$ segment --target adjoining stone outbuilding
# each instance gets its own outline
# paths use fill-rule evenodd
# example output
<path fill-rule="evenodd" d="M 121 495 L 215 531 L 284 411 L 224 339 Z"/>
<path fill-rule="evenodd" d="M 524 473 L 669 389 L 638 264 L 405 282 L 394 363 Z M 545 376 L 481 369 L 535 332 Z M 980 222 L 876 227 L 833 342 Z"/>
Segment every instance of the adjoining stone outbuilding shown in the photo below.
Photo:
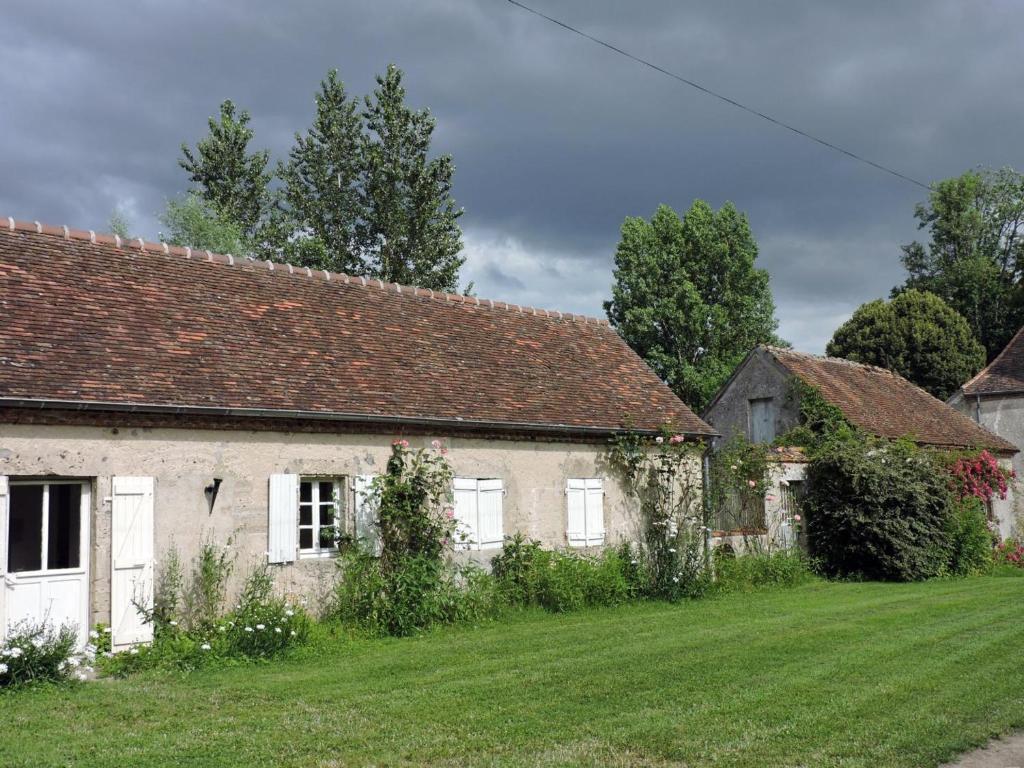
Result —
<path fill-rule="evenodd" d="M 1024 449 L 1024 328 L 1022 328 L 992 362 L 951 396 L 947 403 L 993 433 L 1005 439 L 1019 449 Z M 1024 476 L 1024 454 L 1018 453 L 1014 456 L 1013 464 L 1019 478 Z M 1018 494 L 1018 513 L 1023 499 Z"/>
<path fill-rule="evenodd" d="M 772 443 L 800 424 L 800 382 L 814 388 L 852 424 L 870 434 L 891 439 L 910 437 L 920 445 L 946 449 L 988 449 L 1008 468 L 1018 448 L 895 373 L 882 368 L 835 358 L 821 357 L 782 348 L 758 346 L 744 359 L 704 412 L 703 417 L 725 440 L 740 434 L 757 443 Z M 762 518 L 752 532 L 782 545 L 791 542 L 806 461 L 800 449 L 782 445 L 773 451 L 773 487 L 769 492 Z M 1017 534 L 1016 493 L 1012 487 L 1006 500 L 994 500 L 989 513 L 1003 538 Z M 716 531 L 719 540 L 737 539 L 744 531 Z"/>
<path fill-rule="evenodd" d="M 234 542 L 242 562 L 265 557 L 276 564 L 278 584 L 294 595 L 333 575 L 332 546 L 320 529 L 335 524 L 357 537 L 372 535 L 361 490 L 382 470 L 394 439 L 402 436 L 415 447 L 443 440 L 455 472 L 454 510 L 478 557 L 489 557 L 515 531 L 553 546 L 600 546 L 636 535 L 633 506 L 603 460 L 608 438 L 627 428 L 650 435 L 666 425 L 695 439 L 708 439 L 714 431 L 688 409 L 604 321 L 312 270 L 9 220 L 0 231 L 0 517 L 0 629 L 24 618 L 77 623 L 83 635 L 94 622 L 111 622 L 115 646 L 141 641 L 149 636 L 131 601 L 151 595 L 154 561 L 173 544 L 188 559 L 205 539 Z"/>

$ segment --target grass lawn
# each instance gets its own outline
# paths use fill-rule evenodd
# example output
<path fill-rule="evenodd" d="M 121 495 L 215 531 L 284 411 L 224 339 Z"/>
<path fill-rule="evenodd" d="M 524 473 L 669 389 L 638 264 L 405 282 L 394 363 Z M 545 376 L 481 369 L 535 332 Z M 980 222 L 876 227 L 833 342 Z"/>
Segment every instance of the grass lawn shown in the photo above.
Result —
<path fill-rule="evenodd" d="M 646 604 L 560 616 L 528 614 L 509 622 L 432 633 L 420 638 L 376 641 L 326 640 L 298 658 L 271 665 L 239 667 L 187 675 L 149 675 L 72 687 L 0 694 L 0 766 L 163 766 L 521 765 L 930 766 L 1024 723 L 1024 637 L 1018 612 L 1024 600 L 1024 578 L 979 578 L 906 585 L 825 583 L 678 605 Z"/>

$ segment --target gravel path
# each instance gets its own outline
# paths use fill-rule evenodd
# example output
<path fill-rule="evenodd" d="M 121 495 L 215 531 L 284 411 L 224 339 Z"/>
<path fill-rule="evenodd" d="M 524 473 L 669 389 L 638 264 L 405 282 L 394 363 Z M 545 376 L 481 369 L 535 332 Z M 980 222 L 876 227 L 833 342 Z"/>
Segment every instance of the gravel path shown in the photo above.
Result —
<path fill-rule="evenodd" d="M 959 761 L 947 764 L 944 768 L 1024 768 L 1024 732 L 991 742 L 985 747 L 963 755 Z"/>

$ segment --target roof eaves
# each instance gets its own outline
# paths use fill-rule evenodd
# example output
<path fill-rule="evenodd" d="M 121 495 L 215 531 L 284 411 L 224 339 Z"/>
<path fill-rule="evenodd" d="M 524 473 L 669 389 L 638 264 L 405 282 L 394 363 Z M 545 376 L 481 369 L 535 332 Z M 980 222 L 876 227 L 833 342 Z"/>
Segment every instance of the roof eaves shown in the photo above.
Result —
<path fill-rule="evenodd" d="M 626 426 L 580 425 L 533 422 L 509 422 L 468 419 L 300 410 L 246 408 L 211 406 L 172 405 L 167 404 L 0 397 L 0 407 L 34 409 L 176 414 L 185 415 L 326 421 L 375 424 L 389 424 L 425 427 L 434 426 L 439 428 L 488 429 L 499 431 L 602 435 L 610 435 L 633 431 L 647 436 L 661 433 L 656 429 L 637 429 Z M 697 432 L 682 430 L 682 434 L 693 437 L 710 438 L 718 436 L 715 431 Z"/>

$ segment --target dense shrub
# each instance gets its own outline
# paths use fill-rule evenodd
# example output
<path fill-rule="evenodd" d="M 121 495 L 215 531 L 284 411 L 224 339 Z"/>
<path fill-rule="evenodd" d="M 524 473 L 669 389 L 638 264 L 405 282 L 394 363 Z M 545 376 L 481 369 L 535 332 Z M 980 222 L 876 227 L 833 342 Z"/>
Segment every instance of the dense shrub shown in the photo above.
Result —
<path fill-rule="evenodd" d="M 11 627 L 3 644 L 0 648 L 0 688 L 17 687 L 40 682 L 61 682 L 77 678 L 84 679 L 89 667 L 83 667 L 76 653 L 77 633 L 74 627 L 64 626 L 56 628 L 48 623 L 26 622 L 18 623 Z"/>
<path fill-rule="evenodd" d="M 395 635 L 407 635 L 438 623 L 454 621 L 463 606 L 459 573 L 448 557 L 454 541 L 456 527 L 451 502 L 452 471 L 445 457 L 447 450 L 436 440 L 430 450 L 410 450 L 407 440 L 396 440 L 384 474 L 374 479 L 368 502 L 376 506 L 380 546 L 378 557 L 356 545 L 337 559 L 340 576 L 333 595 L 329 612 L 333 617 L 371 632 Z"/>
<path fill-rule="evenodd" d="M 989 527 L 985 510 L 979 499 L 973 496 L 968 496 L 951 503 L 948 509 L 944 531 L 948 555 L 947 570 L 949 574 L 960 576 L 974 575 L 988 571 L 993 561 L 993 547 L 995 537 Z"/>
<path fill-rule="evenodd" d="M 474 564 L 459 566 L 452 564 L 440 564 L 430 557 L 405 558 L 400 569 L 387 574 L 380 559 L 369 552 L 359 548 L 352 548 L 339 557 L 340 576 L 325 614 L 331 619 L 374 635 L 406 636 L 438 624 L 450 624 L 489 618 L 501 610 L 503 601 L 490 574 Z"/>
<path fill-rule="evenodd" d="M 512 605 L 523 606 L 535 605 L 554 612 L 565 612 L 593 606 L 605 606 L 619 604 L 637 596 L 637 560 L 626 550 L 606 549 L 598 555 L 588 555 L 568 550 L 545 550 L 534 540 L 528 540 L 518 535 L 508 538 L 501 553 L 492 560 L 493 574 L 497 584 L 497 592 Z"/>
<path fill-rule="evenodd" d="M 942 574 L 948 563 L 948 545 L 946 539 L 947 511 L 952 500 L 946 476 L 938 471 L 930 455 L 906 440 L 892 442 L 850 435 L 847 439 L 831 441 L 817 452 L 807 468 L 808 493 L 804 501 L 809 549 L 828 575 L 853 576 L 884 580 L 916 580 Z"/>
<path fill-rule="evenodd" d="M 813 571 L 807 558 L 802 551 L 796 548 L 768 553 L 761 553 L 738 555 L 731 551 L 720 547 L 714 552 L 715 576 L 715 590 L 721 592 L 742 591 L 761 588 L 795 586 L 815 578 Z"/>

